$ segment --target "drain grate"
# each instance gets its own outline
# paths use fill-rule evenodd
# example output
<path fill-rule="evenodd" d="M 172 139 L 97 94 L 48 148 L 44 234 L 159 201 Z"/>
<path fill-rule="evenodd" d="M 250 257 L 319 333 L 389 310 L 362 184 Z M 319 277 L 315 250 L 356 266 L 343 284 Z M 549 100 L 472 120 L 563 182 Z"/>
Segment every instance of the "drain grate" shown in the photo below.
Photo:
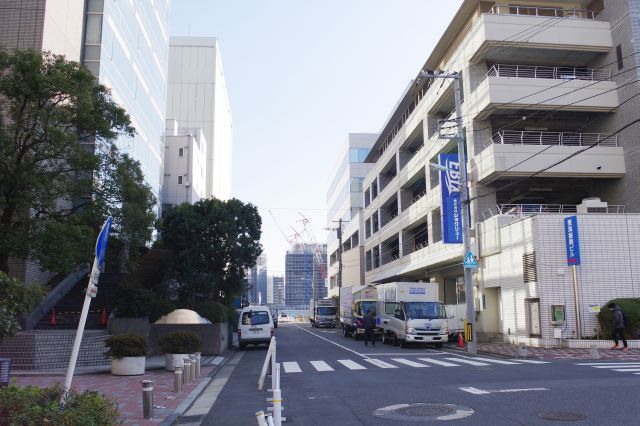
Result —
<path fill-rule="evenodd" d="M 561 421 L 576 421 L 585 420 L 587 417 L 584 415 L 576 413 L 559 411 L 554 411 L 550 412 L 543 412 L 538 414 L 538 417 L 548 420 Z"/>
<path fill-rule="evenodd" d="M 474 414 L 474 410 L 468 407 L 453 404 L 433 403 L 414 403 L 412 404 L 399 404 L 385 407 L 375 410 L 372 414 L 377 417 L 388 420 L 396 420 L 408 422 L 415 422 L 435 420 L 457 420 Z"/>
<path fill-rule="evenodd" d="M 203 415 L 190 415 L 188 416 L 181 416 L 176 424 L 181 425 L 195 424 L 199 424 L 204 420 L 205 416 Z"/>

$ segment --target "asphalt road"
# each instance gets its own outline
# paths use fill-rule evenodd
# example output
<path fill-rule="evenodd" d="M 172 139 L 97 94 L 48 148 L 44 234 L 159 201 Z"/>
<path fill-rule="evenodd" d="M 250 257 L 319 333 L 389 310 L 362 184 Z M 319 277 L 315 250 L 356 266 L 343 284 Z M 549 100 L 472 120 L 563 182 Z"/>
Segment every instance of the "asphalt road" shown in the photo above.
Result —
<path fill-rule="evenodd" d="M 365 347 L 362 342 L 343 337 L 338 329 L 314 329 L 304 323 L 281 324 L 277 330 L 277 361 L 282 364 L 281 384 L 287 425 L 387 425 L 445 423 L 463 425 L 540 425 L 563 424 L 590 425 L 640 425 L 640 366 L 616 365 L 604 362 L 577 360 L 554 360 L 544 363 L 534 363 L 480 355 L 473 357 L 453 349 L 441 349 L 418 347 L 401 349 L 377 342 L 376 347 Z M 266 409 L 270 380 L 268 376 L 263 391 L 257 391 L 257 382 L 266 353 L 266 346 L 250 347 L 243 353 L 203 424 L 208 425 L 256 425 L 255 412 Z M 420 420 L 415 416 L 404 417 L 407 421 L 391 420 L 373 416 L 375 410 L 392 405 L 418 403 L 451 404 L 455 406 L 416 406 L 412 414 L 429 415 L 447 414 L 453 409 L 463 409 L 454 413 L 469 414 L 464 408 L 474 410 L 468 417 L 452 420 Z M 540 413 L 577 414 L 585 419 L 576 421 L 556 421 L 540 418 Z"/>

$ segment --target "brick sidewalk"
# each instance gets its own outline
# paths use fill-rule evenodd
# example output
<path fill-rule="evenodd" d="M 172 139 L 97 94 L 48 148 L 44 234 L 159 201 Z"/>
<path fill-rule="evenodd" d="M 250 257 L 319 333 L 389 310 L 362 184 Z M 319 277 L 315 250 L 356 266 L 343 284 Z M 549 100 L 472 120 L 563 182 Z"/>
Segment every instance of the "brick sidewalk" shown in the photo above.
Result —
<path fill-rule="evenodd" d="M 549 348 L 527 347 L 528 357 L 533 358 L 562 359 L 591 359 L 590 353 L 590 349 L 566 348 Z M 514 345 L 494 343 L 486 344 L 480 342 L 477 346 L 478 352 L 514 358 L 518 357 L 518 346 Z M 609 360 L 640 361 L 640 349 L 630 349 L 627 353 L 620 350 L 598 349 L 600 359 Z"/>
<path fill-rule="evenodd" d="M 120 414 L 125 420 L 125 424 L 142 426 L 157 425 L 175 409 L 189 394 L 197 385 L 204 378 L 212 371 L 214 367 L 202 367 L 200 378 L 188 385 L 183 385 L 183 392 L 177 396 L 173 391 L 174 373 L 163 370 L 157 370 L 147 371 L 143 376 L 113 376 L 108 373 L 80 375 L 73 378 L 72 386 L 76 391 L 92 390 L 100 393 L 117 401 Z M 154 406 L 164 408 L 154 408 L 154 418 L 149 420 L 143 418 L 141 380 L 154 380 Z M 64 376 L 32 376 L 19 376 L 14 378 L 19 386 L 35 385 L 45 387 L 51 386 L 57 383 L 64 385 Z"/>

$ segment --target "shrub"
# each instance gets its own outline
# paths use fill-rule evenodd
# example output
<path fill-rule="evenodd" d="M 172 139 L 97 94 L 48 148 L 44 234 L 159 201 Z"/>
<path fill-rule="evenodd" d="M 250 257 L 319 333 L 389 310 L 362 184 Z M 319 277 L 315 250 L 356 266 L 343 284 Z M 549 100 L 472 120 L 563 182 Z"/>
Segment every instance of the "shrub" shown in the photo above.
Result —
<path fill-rule="evenodd" d="M 155 299 L 152 303 L 150 307 L 149 314 L 148 314 L 150 322 L 154 322 L 163 316 L 171 312 L 176 309 L 175 305 L 172 302 L 164 300 L 159 300 Z"/>
<path fill-rule="evenodd" d="M 0 271 L 0 344 L 6 337 L 10 337 L 21 330 L 18 317 L 28 314 L 31 309 L 38 304 L 45 294 L 45 287 L 34 285 L 24 285 L 16 279 L 8 276 L 4 272 Z"/>
<path fill-rule="evenodd" d="M 109 350 L 105 354 L 106 356 L 114 358 L 135 357 L 146 356 L 148 351 L 146 339 L 142 336 L 131 333 L 123 333 L 108 338 L 105 343 Z"/>
<path fill-rule="evenodd" d="M 213 323 L 222 323 L 226 322 L 231 321 L 232 318 L 233 308 L 227 306 L 223 304 L 216 302 L 207 302 L 199 305 L 195 309 L 198 314 L 207 319 Z"/>
<path fill-rule="evenodd" d="M 198 335 L 192 332 L 182 331 L 177 332 L 172 332 L 161 336 L 158 340 L 158 344 L 160 348 L 164 353 L 177 354 L 189 354 L 200 351 L 202 346 L 202 340 Z"/>
<path fill-rule="evenodd" d="M 624 313 L 627 320 L 627 324 L 625 324 L 625 336 L 628 338 L 632 338 L 637 336 L 637 329 L 640 324 L 640 298 L 620 298 L 611 300 L 601 307 L 601 311 L 597 316 L 602 332 L 605 337 L 612 338 L 613 333 L 612 320 L 612 313 L 609 311 L 608 304 L 613 303 L 617 304 Z"/>
<path fill-rule="evenodd" d="M 103 426 L 120 425 L 124 423 L 118 412 L 116 402 L 90 390 L 79 394 L 72 389 L 69 394 L 66 407 L 64 411 L 59 410 L 59 403 L 62 393 L 62 389 L 59 385 L 48 388 L 42 388 L 35 386 L 19 387 L 13 383 L 5 388 L 0 388 L 0 425 L 20 425 L 31 426 L 50 425 L 81 426 L 88 425 Z"/>
<path fill-rule="evenodd" d="M 139 318 L 148 316 L 151 309 L 151 306 L 156 298 L 155 294 L 151 291 L 140 287 L 136 284 L 130 281 L 126 281 L 119 285 L 117 292 L 115 305 L 117 309 L 116 313 L 118 317 L 122 317 Z"/>

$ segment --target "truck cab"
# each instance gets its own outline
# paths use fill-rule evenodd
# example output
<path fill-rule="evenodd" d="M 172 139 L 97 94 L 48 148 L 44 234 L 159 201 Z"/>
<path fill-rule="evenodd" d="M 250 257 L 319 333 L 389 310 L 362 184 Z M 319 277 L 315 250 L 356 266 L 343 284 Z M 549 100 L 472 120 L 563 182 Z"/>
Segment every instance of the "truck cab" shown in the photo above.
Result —
<path fill-rule="evenodd" d="M 329 299 L 315 300 L 317 301 L 311 300 L 311 307 L 312 311 L 310 317 L 310 321 L 313 327 L 327 327 L 336 328 L 336 322 L 337 308 L 333 299 L 327 298 Z"/>

